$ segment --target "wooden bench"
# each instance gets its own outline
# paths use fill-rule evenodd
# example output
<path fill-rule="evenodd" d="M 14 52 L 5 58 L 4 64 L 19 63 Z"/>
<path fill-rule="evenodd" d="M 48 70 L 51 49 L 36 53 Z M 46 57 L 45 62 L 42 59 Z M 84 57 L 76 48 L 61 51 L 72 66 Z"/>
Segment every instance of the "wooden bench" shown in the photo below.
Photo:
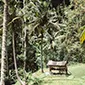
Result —
<path fill-rule="evenodd" d="M 69 62 L 65 61 L 55 61 L 49 60 L 47 64 L 47 65 L 49 68 L 50 73 L 52 70 L 59 70 L 59 74 L 60 73 L 64 71 L 67 73 L 65 74 L 68 74 L 67 63 Z"/>

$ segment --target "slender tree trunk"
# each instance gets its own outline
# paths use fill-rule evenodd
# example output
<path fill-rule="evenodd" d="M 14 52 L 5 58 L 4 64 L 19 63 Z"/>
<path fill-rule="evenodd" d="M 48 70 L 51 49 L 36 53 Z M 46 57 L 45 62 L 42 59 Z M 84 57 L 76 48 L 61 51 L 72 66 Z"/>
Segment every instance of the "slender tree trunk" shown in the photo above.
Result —
<path fill-rule="evenodd" d="M 26 80 L 26 77 L 24 78 L 24 81 L 23 80 L 22 81 L 18 73 L 18 68 L 17 68 L 17 61 L 16 61 L 16 49 L 15 49 L 15 29 L 16 27 L 14 27 L 14 25 L 13 25 L 14 28 L 12 33 L 13 33 L 12 36 L 13 38 L 12 37 L 13 41 L 12 42 L 13 42 L 13 57 L 14 57 L 15 74 L 16 73 L 16 76 L 21 85 L 26 85 L 26 81 L 25 80 Z M 24 75 L 27 76 L 25 75 L 25 66 L 26 66 L 26 61 L 24 61 Z M 24 56 L 26 56 L 26 51 L 24 51 Z M 24 45 L 26 49 L 26 43 Z M 25 0 L 21 2 L 24 3 Z M 23 5 L 24 6 L 24 4 Z M 16 14 L 15 15 L 16 15 Z M 26 41 L 25 41 L 26 42 Z"/>
<path fill-rule="evenodd" d="M 1 62 L 1 84 L 0 85 L 5 85 L 6 71 L 6 59 L 7 61 L 6 56 L 6 44 L 7 30 L 7 24 L 8 18 L 7 20 L 8 15 L 7 17 L 8 13 L 8 0 L 4 0 L 4 10 L 3 23 L 3 29 L 2 42 L 2 49 Z"/>
<path fill-rule="evenodd" d="M 26 49 L 27 43 L 26 42 L 27 34 L 26 29 L 25 27 L 24 34 L 24 79 L 26 82 L 26 57 L 27 59 L 26 55 L 27 51 Z"/>
<path fill-rule="evenodd" d="M 14 63 L 15 68 L 16 76 L 21 85 L 26 85 L 26 82 L 22 81 L 18 74 L 17 64 L 16 60 L 15 47 L 15 34 L 13 29 L 13 36 L 12 34 L 13 38 L 12 37 L 13 41 L 13 51 Z"/>
<path fill-rule="evenodd" d="M 41 39 L 41 72 L 43 73 L 44 72 L 43 67 L 43 45 L 42 47 L 43 41 L 43 32 L 41 32 L 41 36 L 42 34 Z"/>

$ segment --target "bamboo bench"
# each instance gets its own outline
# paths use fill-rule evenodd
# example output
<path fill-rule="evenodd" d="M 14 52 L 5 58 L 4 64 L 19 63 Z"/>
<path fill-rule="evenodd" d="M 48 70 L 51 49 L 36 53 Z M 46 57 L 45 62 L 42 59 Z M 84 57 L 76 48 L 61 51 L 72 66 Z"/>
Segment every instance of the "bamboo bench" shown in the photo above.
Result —
<path fill-rule="evenodd" d="M 50 73 L 52 70 L 59 70 L 59 74 L 60 73 L 64 71 L 67 73 L 65 74 L 68 74 L 67 63 L 69 62 L 65 61 L 55 61 L 49 60 L 47 64 L 47 65 L 49 68 Z"/>

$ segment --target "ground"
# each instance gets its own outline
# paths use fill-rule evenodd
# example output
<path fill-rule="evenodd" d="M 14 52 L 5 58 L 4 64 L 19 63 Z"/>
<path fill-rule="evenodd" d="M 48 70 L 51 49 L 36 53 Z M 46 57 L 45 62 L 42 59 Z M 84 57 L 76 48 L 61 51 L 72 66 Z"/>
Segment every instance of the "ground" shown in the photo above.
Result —
<path fill-rule="evenodd" d="M 44 73 L 41 73 L 41 70 L 37 71 L 38 72 L 33 73 L 33 78 L 36 77 L 37 77 L 37 78 L 42 80 L 42 83 L 40 84 L 40 82 L 38 79 L 39 83 L 38 81 L 39 84 L 34 84 L 33 85 L 81 85 L 85 85 L 85 64 L 82 64 L 81 63 L 77 64 L 73 65 L 73 64 L 69 66 L 68 65 L 68 69 L 69 75 L 61 74 L 63 75 L 58 74 L 54 75 L 53 74 L 49 74 L 49 72 L 48 68 L 46 68 L 44 69 Z M 19 85 L 19 83 L 18 83 L 14 85 Z M 28 85 L 32 85 L 33 84 L 31 84 Z M 37 81 L 36 79 L 35 82 Z"/>
<path fill-rule="evenodd" d="M 36 72 L 34 76 L 36 75 L 38 77 L 43 77 L 43 81 L 41 85 L 85 85 L 85 64 L 77 64 L 69 66 L 68 67 L 69 75 L 61 74 L 63 75 L 56 74 L 58 75 L 52 75 L 51 73 L 51 75 L 47 72 L 49 72 L 48 69 L 45 69 L 45 73 L 42 74 L 40 71 Z"/>

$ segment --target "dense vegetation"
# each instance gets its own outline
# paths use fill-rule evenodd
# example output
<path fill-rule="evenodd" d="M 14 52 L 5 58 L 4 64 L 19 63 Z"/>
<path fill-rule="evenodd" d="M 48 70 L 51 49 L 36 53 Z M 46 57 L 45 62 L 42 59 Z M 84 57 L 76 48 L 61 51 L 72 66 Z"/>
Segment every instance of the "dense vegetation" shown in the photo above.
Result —
<path fill-rule="evenodd" d="M 27 82 L 29 79 L 29 77 L 25 75 L 29 73 L 27 72 L 34 72 L 41 68 L 42 72 L 44 72 L 43 68 L 46 67 L 48 60 L 65 60 L 69 59 L 69 61 L 76 62 L 85 63 L 85 47 L 84 43 L 85 37 L 84 32 L 82 33 L 85 27 L 85 1 L 83 0 L 67 0 L 58 2 L 56 1 L 54 5 L 54 0 L 29 0 L 10 0 L 7 5 L 4 1 L 8 1 L 6 0 L 0 0 L 0 57 L 2 61 L 2 56 L 1 51 L 3 44 L 2 36 L 4 36 L 4 20 L 3 17 L 6 17 L 7 16 L 7 23 L 5 23 L 7 29 L 5 31 L 7 32 L 6 35 L 6 40 L 5 44 L 6 49 L 5 54 L 5 65 L 4 63 L 5 69 L 5 80 L 7 80 L 6 83 L 9 78 L 10 84 L 8 84 L 8 85 L 16 83 L 17 79 L 16 78 L 18 78 L 18 80 Z M 8 4 L 8 10 L 6 13 L 8 14 L 5 16 L 4 15 L 4 7 L 7 6 Z M 23 85 L 26 85 L 24 84 L 20 83 Z"/>

